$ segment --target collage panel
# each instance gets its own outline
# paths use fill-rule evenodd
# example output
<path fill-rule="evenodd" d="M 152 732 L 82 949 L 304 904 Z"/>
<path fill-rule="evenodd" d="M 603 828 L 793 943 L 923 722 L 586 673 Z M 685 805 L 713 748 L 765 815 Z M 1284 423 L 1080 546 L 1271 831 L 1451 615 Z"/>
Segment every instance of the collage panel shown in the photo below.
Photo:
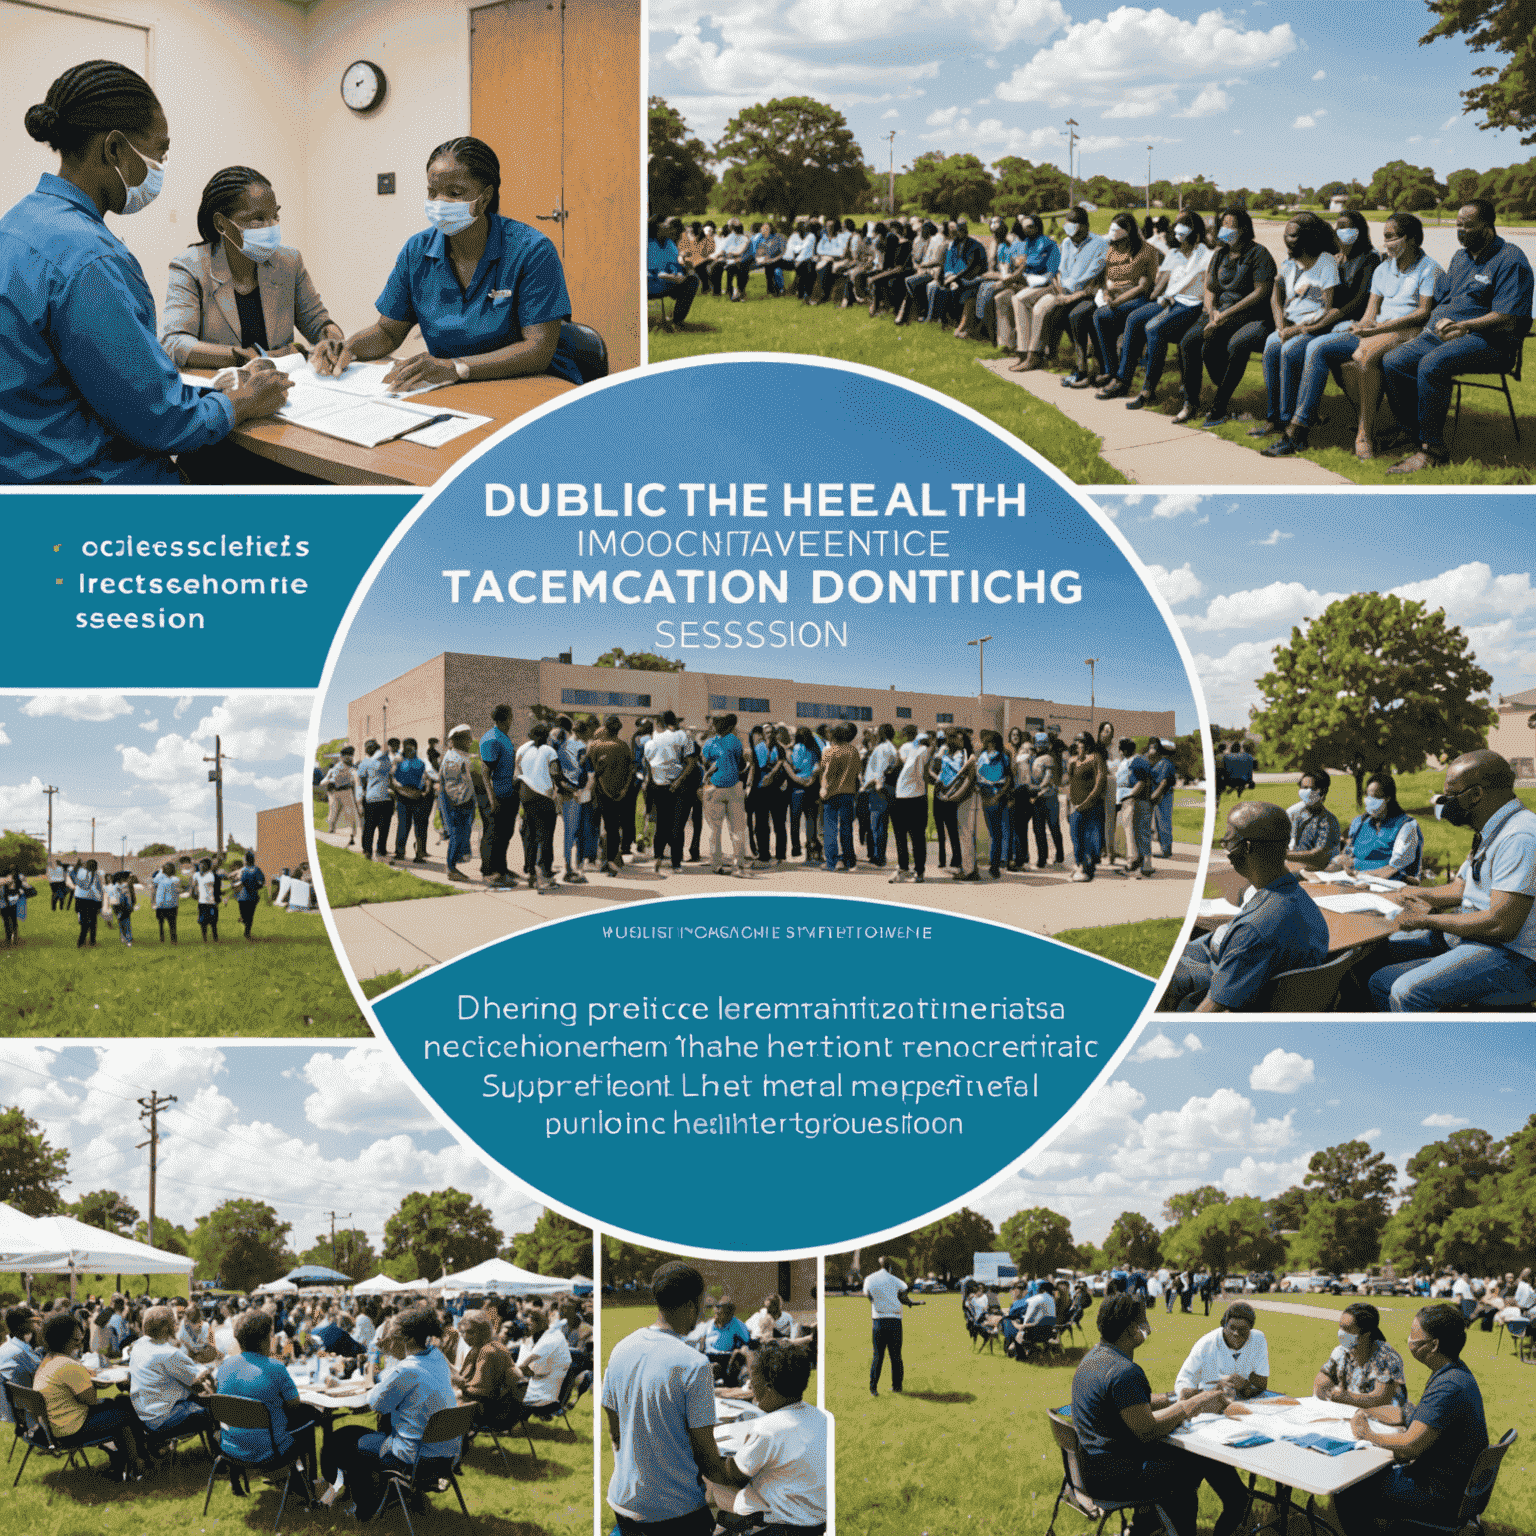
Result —
<path fill-rule="evenodd" d="M 1510 1451 L 1531 1428 L 1525 1367 L 1533 1241 L 1528 1178 L 1536 1129 L 1529 1068 L 1503 1072 L 1500 1043 L 1471 1030 L 1449 1044 L 1435 1026 L 1285 1020 L 1261 1034 L 1224 1028 L 1148 1033 L 1050 1145 L 958 1211 L 827 1258 L 826 1400 L 838 1423 L 838 1515 L 842 1527 L 871 1533 L 944 1530 L 1044 1533 L 1124 1515 L 1134 1531 L 1327 1531 L 1360 1536 L 1380 1529 L 1457 1528 L 1462 1497 L 1476 1487 L 1477 1529 L 1509 1536 L 1531 1529 L 1531 1474 Z"/>
<path fill-rule="evenodd" d="M 796 1536 L 829 1529 L 832 1421 L 821 1405 L 821 1265 L 815 1257 L 735 1259 L 663 1252 L 604 1235 L 601 1322 L 603 1363 L 599 1389 L 608 1436 L 601 1458 L 601 1528 L 635 1536 L 659 1529 L 705 1536 L 737 1536 L 753 1530 Z"/>
<path fill-rule="evenodd" d="M 378 1515 L 432 1533 L 469 1518 L 484 1531 L 586 1536 L 592 1527 L 593 1235 L 494 1173 L 425 1113 L 382 1047 L 161 1042 L 9 1045 L 0 1056 L 0 1132 L 8 1152 L 0 1176 L 0 1288 L 7 1338 L 0 1346 L 0 1381 L 16 1470 L 5 1493 L 8 1526 L 43 1530 L 61 1520 L 111 1536 L 176 1531 L 197 1520 L 342 1532 Z"/>

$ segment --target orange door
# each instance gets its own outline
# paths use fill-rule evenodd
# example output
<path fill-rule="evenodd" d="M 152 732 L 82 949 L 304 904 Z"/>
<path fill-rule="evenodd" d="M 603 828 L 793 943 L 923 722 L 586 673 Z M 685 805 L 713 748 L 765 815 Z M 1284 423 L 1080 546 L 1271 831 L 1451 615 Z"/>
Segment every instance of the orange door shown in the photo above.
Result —
<path fill-rule="evenodd" d="M 547 233 L 560 251 L 574 319 L 597 328 L 607 343 L 612 371 L 639 365 L 640 289 L 639 9 L 636 0 L 504 0 L 471 12 L 471 131 L 496 149 L 503 172 L 501 212 Z"/>

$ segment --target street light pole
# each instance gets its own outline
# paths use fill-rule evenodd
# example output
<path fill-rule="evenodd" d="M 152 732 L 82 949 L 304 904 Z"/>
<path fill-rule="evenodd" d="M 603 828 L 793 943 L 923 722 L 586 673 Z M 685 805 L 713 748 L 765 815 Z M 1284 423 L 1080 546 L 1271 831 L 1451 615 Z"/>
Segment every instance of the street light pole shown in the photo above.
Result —
<path fill-rule="evenodd" d="M 1068 204 L 1069 208 L 1076 205 L 1076 180 L 1074 155 L 1078 137 L 1076 132 L 1077 124 L 1075 120 L 1068 119 L 1066 124 L 1069 130 L 1069 195 Z"/>
<path fill-rule="evenodd" d="M 895 211 L 894 170 L 894 139 L 897 135 L 897 130 L 890 130 L 888 134 L 889 154 L 888 197 L 888 212 L 893 216 Z"/>
<path fill-rule="evenodd" d="M 978 698 L 984 695 L 984 646 L 994 638 L 990 635 L 967 641 L 968 646 L 976 646 L 978 650 L 979 676 L 979 689 Z"/>
<path fill-rule="evenodd" d="M 1087 658 L 1084 663 L 1090 668 L 1090 728 L 1096 735 L 1097 731 L 1096 710 L 1095 673 L 1097 658 Z"/>
<path fill-rule="evenodd" d="M 1149 217 L 1152 205 L 1151 192 L 1151 166 L 1153 146 L 1148 144 L 1147 149 L 1148 156 L 1147 171 L 1146 204 L 1146 209 Z"/>

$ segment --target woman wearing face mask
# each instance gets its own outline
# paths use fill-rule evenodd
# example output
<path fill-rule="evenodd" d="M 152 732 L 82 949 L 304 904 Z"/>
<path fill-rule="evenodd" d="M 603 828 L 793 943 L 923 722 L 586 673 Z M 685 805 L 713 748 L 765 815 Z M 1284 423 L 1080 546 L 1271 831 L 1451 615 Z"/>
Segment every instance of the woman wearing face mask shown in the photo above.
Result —
<path fill-rule="evenodd" d="M 1322 870 L 1336 857 L 1342 840 L 1338 820 L 1325 804 L 1332 780 L 1325 770 L 1309 770 L 1301 775 L 1298 785 L 1298 802 L 1286 811 L 1291 827 L 1291 836 L 1285 861 L 1292 870 Z"/>
<path fill-rule="evenodd" d="M 1417 820 L 1403 810 L 1397 799 L 1395 781 L 1390 774 L 1381 773 L 1372 776 L 1365 786 L 1364 813 L 1353 818 L 1348 831 L 1344 853 L 1334 866 L 1340 869 L 1374 875 L 1381 879 L 1416 880 L 1422 864 L 1423 836 Z"/>
<path fill-rule="evenodd" d="M 1370 1409 L 1392 1403 L 1402 1407 L 1407 1401 L 1405 1370 L 1401 1355 L 1387 1343 L 1379 1327 L 1379 1313 L 1374 1306 L 1360 1302 L 1339 1315 L 1338 1343 L 1313 1381 L 1314 1398 Z"/>
<path fill-rule="evenodd" d="M 1282 431 L 1290 422 L 1310 340 L 1330 330 L 1338 317 L 1333 303 L 1340 279 L 1335 254 L 1338 249 L 1333 231 L 1317 216 L 1305 213 L 1287 223 L 1283 232 L 1287 255 L 1269 297 L 1274 328 L 1265 340 L 1262 358 L 1266 389 L 1266 419 L 1248 431 L 1251 438 L 1263 438 Z M 1305 428 L 1298 437 L 1287 438 L 1292 453 L 1305 444 Z"/>
<path fill-rule="evenodd" d="M 1115 347 L 1132 312 L 1141 306 L 1151 292 L 1157 278 L 1162 253 L 1145 241 L 1134 215 L 1122 212 L 1112 220 L 1107 234 L 1108 248 L 1101 295 L 1103 301 L 1080 320 L 1075 312 L 1070 322 L 1075 344 L 1088 361 L 1086 377 L 1073 378 L 1071 388 L 1109 385 L 1117 365 Z M 1099 369 L 1093 367 L 1093 356 L 1098 357 Z"/>
<path fill-rule="evenodd" d="M 178 368 L 216 368 L 247 363 L 259 355 L 279 356 L 294 353 L 296 329 L 313 345 L 315 362 L 331 372 L 339 358 L 346 367 L 343 330 L 330 318 L 297 250 L 283 243 L 277 198 L 269 181 L 257 170 L 237 165 L 217 172 L 204 188 L 196 219 L 200 241 L 172 261 L 163 316 L 161 342 Z"/>
<path fill-rule="evenodd" d="M 0 218 L 0 352 L 6 359 L 0 382 L 0 481 L 8 483 L 178 484 L 182 478 L 172 459 L 226 439 L 236 422 L 274 412 L 287 396 L 288 381 L 269 369 L 259 376 L 233 375 L 227 391 L 206 391 L 184 385 L 156 337 L 154 300 L 138 260 L 107 226 L 106 215 L 128 216 L 150 205 L 163 184 L 171 138 L 164 113 L 148 83 L 121 64 L 96 59 L 65 71 L 24 115 L 28 135 L 60 152 L 59 173 L 43 175 L 35 189 Z"/>
<path fill-rule="evenodd" d="M 346 350 L 358 360 L 378 359 L 394 352 L 418 324 L 426 350 L 396 362 L 384 382 L 397 391 L 548 373 L 580 386 L 582 379 L 574 357 L 560 343 L 561 324 L 572 314 L 559 257 L 552 242 L 536 229 L 498 215 L 501 169 L 494 151 L 480 139 L 466 136 L 450 139 L 433 150 L 427 162 L 427 229 L 410 238 L 402 250 L 377 304 L 376 323 L 346 340 Z"/>

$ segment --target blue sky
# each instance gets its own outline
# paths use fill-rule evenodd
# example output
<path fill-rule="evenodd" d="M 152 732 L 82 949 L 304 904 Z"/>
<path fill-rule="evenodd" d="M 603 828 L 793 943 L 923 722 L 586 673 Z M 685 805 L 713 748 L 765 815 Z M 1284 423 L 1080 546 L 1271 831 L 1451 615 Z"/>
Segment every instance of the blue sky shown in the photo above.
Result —
<path fill-rule="evenodd" d="M 102 1187 L 118 1190 L 143 1213 L 147 1206 L 147 1167 L 136 1100 L 154 1089 L 179 1101 L 160 1115 L 157 1214 L 185 1227 L 228 1198 L 252 1198 L 269 1202 L 294 1227 L 289 1239 L 301 1250 L 312 1245 L 335 1209 L 339 1225 L 362 1228 L 381 1249 L 385 1222 L 408 1192 L 451 1186 L 468 1192 L 489 1208 L 503 1233 L 529 1229 L 542 1209 L 521 1187 L 488 1171 L 480 1158 L 434 1124 L 386 1049 L 371 1043 L 219 1044 L 157 1040 L 62 1048 L 12 1040 L 0 1054 L 0 1109 L 18 1106 L 39 1125 L 52 1145 L 70 1152 L 66 1201 Z"/>
<path fill-rule="evenodd" d="M 224 810 L 226 836 L 254 841 L 257 811 L 295 802 L 301 797 L 304 739 L 313 700 L 312 693 L 204 695 L 130 695 L 73 691 L 0 696 L 0 825 L 42 836 L 47 826 L 46 784 L 59 786 L 53 803 L 54 848 L 91 847 L 91 817 L 96 817 L 96 848 L 111 853 L 132 852 L 153 841 L 184 847 L 212 844 L 215 833 L 214 787 L 207 779 L 216 734 L 226 756 Z"/>
<path fill-rule="evenodd" d="M 1224 9 L 1176 0 L 1159 7 L 1046 0 L 938 0 L 716 0 L 657 0 L 650 8 L 650 93 L 665 96 L 704 140 L 714 141 L 736 111 L 776 96 L 807 93 L 842 109 L 870 164 L 886 169 L 886 135 L 894 128 L 897 169 L 927 150 L 975 153 L 987 164 L 1009 153 L 1066 167 L 1066 118 L 1079 123 L 1082 172 L 1142 183 L 1151 144 L 1153 179 L 1212 175 L 1221 186 L 1289 190 L 1338 178 L 1368 181 L 1374 168 L 1399 158 L 1446 175 L 1465 166 L 1480 170 L 1528 159 L 1515 133 L 1480 132 L 1459 101 L 1472 69 L 1494 57 L 1473 55 L 1459 39 L 1417 46 L 1432 19 L 1420 0 L 1258 0 Z"/>
<path fill-rule="evenodd" d="M 971 1204 L 997 1223 L 1018 1209 L 1042 1204 L 1071 1217 L 1074 1239 L 1102 1242 L 1118 1213 L 1135 1209 L 1163 1227 L 1162 1204 L 1172 1194 L 1210 1183 L 1234 1196 L 1270 1197 L 1303 1180 L 1313 1151 L 1361 1138 L 1396 1167 L 1402 1188 L 1408 1158 L 1420 1148 L 1470 1125 L 1502 1138 L 1522 1128 L 1536 1105 L 1536 1065 L 1514 1059 L 1496 1034 L 1462 1031 L 1453 1050 L 1444 1050 L 1438 1026 L 1389 1022 L 1336 1024 L 1277 1020 L 1261 1031 L 1186 1017 L 1178 1024 L 1163 1015 L 1155 1018 L 1110 1083 L 1078 1109 L 1065 1131 L 1023 1169 Z"/>
<path fill-rule="evenodd" d="M 1348 592 L 1389 590 L 1445 610 L 1449 620 L 1467 630 L 1476 659 L 1494 677 L 1493 695 L 1518 693 L 1536 685 L 1536 588 L 1533 584 L 1532 518 L 1536 516 L 1536 495 L 1484 491 L 1470 495 L 1397 495 L 1374 490 L 1355 493 L 1095 493 L 1147 566 L 1185 630 L 1214 722 L 1241 725 L 1259 696 L 1253 681 L 1267 671 L 1274 644 L 1289 641 L 1291 628 Z"/>

